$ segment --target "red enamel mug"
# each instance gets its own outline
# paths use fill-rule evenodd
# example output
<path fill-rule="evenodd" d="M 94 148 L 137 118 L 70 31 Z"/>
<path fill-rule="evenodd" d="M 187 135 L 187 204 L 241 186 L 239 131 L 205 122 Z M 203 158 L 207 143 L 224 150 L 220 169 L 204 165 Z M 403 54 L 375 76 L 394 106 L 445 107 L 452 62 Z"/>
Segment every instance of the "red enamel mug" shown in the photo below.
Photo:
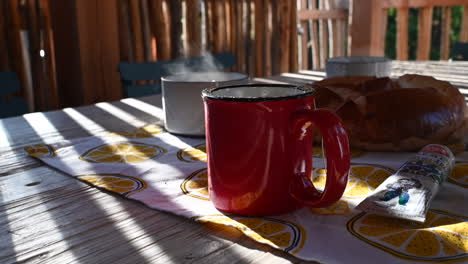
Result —
<path fill-rule="evenodd" d="M 274 215 L 293 211 L 303 206 L 316 207 L 325 207 L 339 201 L 346 187 L 350 165 L 350 154 L 347 134 L 339 118 L 332 112 L 315 108 L 314 95 L 315 91 L 308 87 L 274 84 L 251 84 L 220 87 L 203 91 L 203 96 L 205 111 L 207 153 L 208 157 L 208 182 L 210 199 L 216 208 L 223 212 L 245 215 Z M 313 137 L 312 132 L 315 127 L 322 133 L 327 163 L 327 172 L 326 185 L 323 192 L 316 190 L 310 178 L 312 171 L 312 152 Z"/>

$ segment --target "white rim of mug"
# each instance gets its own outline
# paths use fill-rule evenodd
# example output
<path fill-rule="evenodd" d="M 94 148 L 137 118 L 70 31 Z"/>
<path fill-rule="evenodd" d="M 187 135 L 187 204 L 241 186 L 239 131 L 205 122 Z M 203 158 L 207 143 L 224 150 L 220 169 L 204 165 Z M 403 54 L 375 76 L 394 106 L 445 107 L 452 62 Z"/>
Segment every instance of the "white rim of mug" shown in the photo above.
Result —
<path fill-rule="evenodd" d="M 284 84 L 270 84 L 257 83 L 253 84 L 247 84 L 233 85 L 203 89 L 202 94 L 203 99 L 210 99 L 223 101 L 238 102 L 250 102 L 255 103 L 255 102 L 278 101 L 297 99 L 307 97 L 315 94 L 316 90 L 309 86 L 300 85 Z M 283 96 L 273 97 L 250 97 L 246 98 L 230 96 L 217 96 L 213 94 L 214 91 L 223 89 L 232 88 L 236 88 L 239 87 L 276 87 L 291 88 L 298 89 L 304 92 L 300 94 Z"/>

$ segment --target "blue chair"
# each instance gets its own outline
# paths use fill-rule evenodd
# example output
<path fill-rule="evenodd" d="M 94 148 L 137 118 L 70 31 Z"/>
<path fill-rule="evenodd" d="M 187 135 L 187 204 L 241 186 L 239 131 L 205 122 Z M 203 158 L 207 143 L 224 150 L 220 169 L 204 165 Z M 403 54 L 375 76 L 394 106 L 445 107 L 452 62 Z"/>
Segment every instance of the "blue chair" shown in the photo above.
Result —
<path fill-rule="evenodd" d="M 462 60 L 467 61 L 468 59 L 468 43 L 461 42 L 457 42 L 453 44 L 452 49 L 452 58 L 455 60 Z"/>
<path fill-rule="evenodd" d="M 164 76 L 186 72 L 217 71 L 234 66 L 236 61 L 235 56 L 231 53 L 227 52 L 223 53 L 213 54 L 206 56 L 183 58 L 165 61 L 151 62 L 135 63 L 123 62 L 119 64 L 119 70 L 121 77 L 125 97 L 137 97 L 162 93 L 161 92 L 160 78 Z M 152 81 L 155 83 L 142 85 L 136 84 L 137 81 Z"/>
<path fill-rule="evenodd" d="M 28 112 L 28 106 L 24 98 L 18 96 L 12 95 L 20 91 L 20 86 L 19 81 L 15 72 L 0 72 L 0 118 L 4 118 L 9 117 L 16 116 L 24 114 Z"/>

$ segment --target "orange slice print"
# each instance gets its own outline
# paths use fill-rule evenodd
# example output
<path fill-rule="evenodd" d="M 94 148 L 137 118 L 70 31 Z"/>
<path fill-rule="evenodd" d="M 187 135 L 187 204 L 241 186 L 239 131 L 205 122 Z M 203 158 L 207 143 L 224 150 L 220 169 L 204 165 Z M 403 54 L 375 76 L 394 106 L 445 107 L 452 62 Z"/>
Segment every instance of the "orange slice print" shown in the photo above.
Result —
<path fill-rule="evenodd" d="M 90 162 L 97 163 L 136 163 L 159 157 L 163 154 L 167 152 L 167 150 L 161 147 L 153 145 L 150 145 L 138 142 L 133 142 L 129 141 L 127 142 L 120 142 L 106 145 L 102 145 L 92 149 L 83 154 L 80 159 Z"/>
<path fill-rule="evenodd" d="M 314 145 L 313 148 L 313 157 L 316 158 L 325 158 L 325 153 L 321 146 Z M 365 155 L 365 152 L 357 149 L 350 149 L 350 157 L 352 158 L 361 157 Z"/>
<path fill-rule="evenodd" d="M 199 161 L 203 162 L 207 162 L 206 146 L 205 144 L 201 144 L 196 146 L 180 150 L 177 154 L 178 159 L 185 162 L 199 162 Z"/>
<path fill-rule="evenodd" d="M 351 211 L 347 202 L 342 200 L 341 200 L 328 207 L 324 208 L 310 208 L 309 211 L 315 214 L 326 215 L 345 215 L 350 213 Z"/>
<path fill-rule="evenodd" d="M 24 149 L 28 154 L 29 155 L 33 157 L 38 158 L 52 157 L 56 156 L 56 154 L 55 150 L 52 146 L 44 144 L 39 144 L 35 145 L 29 146 L 24 147 Z"/>
<path fill-rule="evenodd" d="M 118 174 L 92 174 L 88 175 L 81 175 L 76 177 L 81 180 L 89 183 L 99 188 L 105 189 L 105 190 L 120 194 L 127 197 L 135 193 L 146 189 L 147 185 L 144 181 L 140 179 L 135 177 L 122 175 Z"/>
<path fill-rule="evenodd" d="M 207 169 L 205 168 L 196 171 L 190 175 L 182 182 L 181 187 L 183 193 L 189 196 L 200 199 L 205 200 L 209 200 L 208 183 L 208 176 Z"/>
<path fill-rule="evenodd" d="M 395 170 L 381 165 L 373 164 L 352 164 L 351 167 L 347 186 L 343 196 L 343 198 L 351 199 L 355 199 L 364 198 L 372 192 L 387 178 L 395 172 Z M 326 169 L 322 168 L 315 168 L 314 171 L 314 175 L 312 180 L 315 187 L 322 190 L 325 186 L 326 178 Z"/>
<path fill-rule="evenodd" d="M 460 162 L 462 163 L 456 163 L 454 168 L 451 174 L 448 178 L 449 183 L 450 182 L 466 188 L 467 186 L 468 188 L 468 163 L 464 162 Z"/>
<path fill-rule="evenodd" d="M 129 138 L 149 138 L 154 136 L 163 132 L 163 128 L 159 126 L 153 125 L 149 125 L 137 129 L 131 132 L 125 132 L 113 133 L 115 132 L 109 133 L 109 136 L 119 136 Z"/>
<path fill-rule="evenodd" d="M 216 215 L 210 215 L 208 216 L 201 216 L 192 218 L 197 222 L 211 223 L 234 227 L 252 239 L 256 241 L 282 250 L 294 254 L 298 252 L 303 248 L 306 237 L 305 230 L 300 226 L 280 219 L 253 217 L 236 216 Z"/>
<path fill-rule="evenodd" d="M 347 226 L 349 231 L 355 236 L 363 241 L 394 255 L 403 258 L 415 261 L 429 261 L 434 262 L 455 261 L 460 262 L 468 260 L 468 217 L 456 216 L 449 213 L 437 210 L 432 210 L 428 213 L 426 222 L 423 224 L 418 224 L 410 221 L 386 217 L 374 214 L 361 213 L 349 221 Z"/>

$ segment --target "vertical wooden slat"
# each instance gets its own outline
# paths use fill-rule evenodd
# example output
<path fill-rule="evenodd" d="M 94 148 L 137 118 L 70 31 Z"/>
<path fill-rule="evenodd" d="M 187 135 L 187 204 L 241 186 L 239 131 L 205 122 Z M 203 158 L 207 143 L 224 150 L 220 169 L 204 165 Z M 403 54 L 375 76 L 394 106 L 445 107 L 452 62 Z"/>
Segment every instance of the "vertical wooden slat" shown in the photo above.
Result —
<path fill-rule="evenodd" d="M 225 33 L 226 31 L 225 42 L 224 51 L 231 51 L 232 37 L 232 32 L 231 15 L 230 4 L 230 0 L 223 0 L 223 5 L 224 15 L 223 15 L 225 23 Z"/>
<path fill-rule="evenodd" d="M 200 21 L 199 17 L 200 13 L 199 6 L 199 1 L 195 0 L 186 0 L 186 12 L 187 16 L 186 18 L 187 34 L 186 41 L 187 41 L 186 45 L 187 49 L 186 51 L 188 56 L 196 56 L 200 55 L 201 50 L 200 29 Z"/>
<path fill-rule="evenodd" d="M 265 36 L 264 31 L 265 33 L 265 19 L 263 6 L 264 2 L 263 0 L 255 0 L 254 12 L 255 14 L 255 26 L 254 24 L 255 30 L 255 76 L 260 77 L 264 75 L 264 56 L 265 46 L 264 40 Z"/>
<path fill-rule="evenodd" d="M 151 61 L 152 57 L 152 47 L 151 43 L 152 39 L 150 26 L 149 17 L 148 3 L 147 0 L 140 0 L 141 14 L 142 26 L 141 30 L 142 30 L 144 53 L 144 60 L 147 61 Z"/>
<path fill-rule="evenodd" d="M 312 64 L 313 64 L 312 68 L 315 69 L 319 69 L 320 67 L 320 62 L 319 64 L 320 59 L 320 55 L 318 40 L 317 21 L 313 20 L 312 19 L 309 23 L 310 39 L 311 43 L 312 57 Z M 313 10 L 317 9 L 317 5 L 316 0 L 308 0 L 309 2 L 309 9 Z"/>
<path fill-rule="evenodd" d="M 204 4 L 205 12 L 205 26 L 206 46 L 206 50 L 208 50 L 212 51 L 214 43 L 213 42 L 213 25 L 212 27 L 213 21 L 213 0 L 205 0 L 205 6 Z"/>
<path fill-rule="evenodd" d="M 279 5 L 281 12 L 279 18 L 279 23 L 278 27 L 280 28 L 280 46 L 281 52 L 279 57 L 280 69 L 280 73 L 288 72 L 290 68 L 289 69 L 290 53 L 290 37 L 291 21 L 290 17 L 291 11 L 291 1 L 280 1 Z"/>
<path fill-rule="evenodd" d="M 213 33 L 212 38 L 213 36 L 213 51 L 216 53 L 222 52 L 225 46 L 226 34 L 223 13 L 224 15 L 224 1 L 216 0 L 215 0 L 212 5 L 213 9 L 212 12 L 213 24 L 212 22 Z"/>
<path fill-rule="evenodd" d="M 245 32 L 244 28 L 245 24 L 244 11 L 244 0 L 234 0 L 236 4 L 237 14 L 236 19 L 237 27 L 237 31 L 236 33 L 237 37 L 236 48 L 237 66 L 237 70 L 241 72 L 246 72 L 246 66 L 245 68 L 246 62 L 245 58 L 246 42 Z"/>
<path fill-rule="evenodd" d="M 338 45 L 339 47 L 338 41 L 337 41 L 339 37 L 338 30 L 338 20 L 336 19 L 330 19 L 328 20 L 329 26 L 330 36 L 330 56 L 333 57 L 337 56 L 338 50 Z M 329 10 L 333 10 L 336 8 L 335 1 L 333 0 L 327 0 L 328 8 Z"/>
<path fill-rule="evenodd" d="M 171 17 L 171 34 L 172 50 L 171 54 L 172 58 L 177 58 L 183 56 L 184 52 L 183 50 L 182 33 L 183 30 L 182 25 L 182 0 L 169 0 Z"/>
<path fill-rule="evenodd" d="M 157 60 L 168 60 L 171 58 L 172 48 L 171 36 L 170 35 L 171 29 L 169 8 L 167 0 L 154 0 L 149 2 L 151 10 L 151 25 L 153 33 L 156 38 L 157 56 Z"/>
<path fill-rule="evenodd" d="M 336 21 L 336 37 L 335 41 L 337 45 L 336 46 L 336 51 L 335 56 L 344 56 L 346 47 L 345 48 L 346 42 L 345 44 L 346 30 L 346 25 L 347 21 L 342 19 L 340 19 Z"/>
<path fill-rule="evenodd" d="M 237 15 L 236 1 L 234 0 L 228 0 L 227 5 L 227 12 L 229 12 L 229 22 L 231 30 L 230 31 L 230 36 L 229 51 L 233 53 L 236 57 L 237 55 L 236 45 L 237 41 L 237 28 L 238 24 L 236 19 Z M 237 70 L 237 64 L 233 69 L 233 70 Z"/>
<path fill-rule="evenodd" d="M 133 48 L 136 62 L 142 62 L 144 59 L 144 55 L 143 36 L 142 31 L 141 14 L 141 10 L 139 0 L 129 0 L 130 6 L 129 4 L 130 10 L 132 39 Z"/>
<path fill-rule="evenodd" d="M 49 0 L 40 0 L 41 12 L 41 20 L 44 24 L 43 30 L 44 42 L 45 59 L 46 67 L 46 72 L 48 80 L 47 82 L 48 86 L 47 88 L 48 92 L 47 94 L 48 98 L 48 110 L 52 109 L 56 109 L 60 107 L 59 103 L 58 94 L 56 75 L 55 54 L 54 43 L 53 39 L 52 24 L 50 14 L 49 4 Z"/>
<path fill-rule="evenodd" d="M 301 21 L 302 34 L 301 37 L 301 69 L 309 69 L 309 64 L 308 57 L 309 59 L 308 48 L 308 22 L 304 20 L 305 21 Z M 307 8 L 307 0 L 301 0 L 300 10 L 306 10 Z"/>
<path fill-rule="evenodd" d="M 329 56 L 328 43 L 329 38 L 328 37 L 327 19 L 320 19 L 318 23 L 319 23 L 319 27 L 320 45 L 320 68 L 324 68 L 325 66 L 326 60 Z M 325 10 L 325 1 L 328 1 L 326 0 L 319 0 L 319 9 L 321 10 Z"/>
<path fill-rule="evenodd" d="M 35 110 L 42 111 L 47 109 L 47 97 L 46 84 L 44 79 L 43 70 L 43 61 L 39 54 L 41 49 L 41 36 L 38 11 L 38 6 L 36 0 L 27 0 L 27 11 L 29 34 L 29 54 L 31 62 L 31 74 L 33 82 Z"/>
<path fill-rule="evenodd" d="M 396 47 L 397 53 L 397 59 L 400 60 L 408 60 L 408 40 L 409 18 L 409 8 L 405 7 L 406 8 L 398 8 L 397 11 L 397 37 L 396 39 L 397 43 Z"/>
<path fill-rule="evenodd" d="M 460 34 L 460 41 L 463 42 L 468 42 L 468 5 L 467 5 L 463 7 L 463 11 L 462 24 Z"/>
<path fill-rule="evenodd" d="M 443 60 L 448 60 L 450 55 L 450 36 L 451 26 L 452 8 L 450 7 L 446 7 L 444 8 L 443 9 L 442 22 L 441 43 L 441 55 L 440 59 Z"/>
<path fill-rule="evenodd" d="M 131 47 L 131 40 L 129 15 L 128 0 L 122 0 L 118 2 L 119 14 L 119 39 L 120 53 L 120 57 L 121 61 L 133 61 L 133 51 Z"/>
<path fill-rule="evenodd" d="M 255 43 L 253 38 L 253 34 L 251 34 L 253 27 L 253 22 L 254 24 L 253 18 L 254 0 L 246 0 L 246 17 L 247 25 L 246 29 L 247 43 L 247 54 L 248 72 L 249 76 L 255 76 L 255 56 L 254 58 Z"/>
<path fill-rule="evenodd" d="M 430 52 L 430 48 L 432 32 L 432 27 L 433 7 L 426 7 L 420 9 L 419 13 L 418 30 L 418 37 L 417 56 L 417 60 L 429 60 Z"/>
<path fill-rule="evenodd" d="M 263 11 L 265 19 L 264 24 L 265 28 L 264 33 L 265 31 L 265 36 L 264 57 L 264 68 L 263 75 L 266 76 L 271 76 L 272 74 L 272 34 L 273 21 L 272 8 L 271 0 L 265 0 L 264 3 L 263 7 Z"/>
<path fill-rule="evenodd" d="M 290 41 L 290 53 L 291 51 L 290 58 L 290 67 L 289 71 L 292 72 L 297 72 L 298 70 L 298 48 L 299 50 L 298 44 L 297 23 L 297 1 L 291 1 L 290 14 Z"/>

